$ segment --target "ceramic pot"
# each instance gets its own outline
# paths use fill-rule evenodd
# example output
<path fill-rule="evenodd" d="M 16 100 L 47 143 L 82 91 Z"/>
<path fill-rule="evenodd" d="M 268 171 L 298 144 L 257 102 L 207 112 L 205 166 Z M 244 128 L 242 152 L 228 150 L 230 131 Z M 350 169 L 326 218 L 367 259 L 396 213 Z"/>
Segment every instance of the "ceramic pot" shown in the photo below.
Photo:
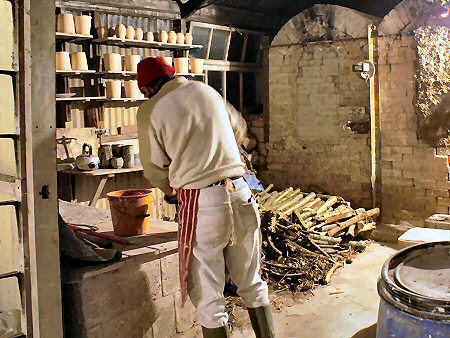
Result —
<path fill-rule="evenodd" d="M 79 34 L 86 35 L 90 35 L 92 18 L 88 15 L 81 15 L 75 17 L 75 25 L 76 33 Z"/>
<path fill-rule="evenodd" d="M 122 98 L 121 97 L 121 80 L 110 80 L 106 82 L 106 94 L 107 98 L 114 99 Z"/>
<path fill-rule="evenodd" d="M 124 24 L 119 24 L 116 26 L 115 33 L 116 37 L 121 39 L 125 39 L 127 31 L 127 29 Z"/>
<path fill-rule="evenodd" d="M 163 57 L 163 58 L 167 64 L 171 65 L 172 67 L 173 63 L 173 58 L 171 57 Z"/>
<path fill-rule="evenodd" d="M 183 43 L 190 45 L 192 45 L 193 39 L 193 37 L 191 33 L 186 33 L 185 36 L 185 42 Z"/>
<path fill-rule="evenodd" d="M 66 51 L 62 52 L 56 52 L 56 69 L 59 70 L 69 71 L 72 70 L 71 65 L 69 52 L 64 52 Z"/>
<path fill-rule="evenodd" d="M 133 40 L 135 37 L 135 31 L 134 27 L 130 26 L 127 26 L 126 31 L 126 39 Z"/>
<path fill-rule="evenodd" d="M 124 162 L 123 158 L 119 157 L 115 157 L 111 159 L 111 166 L 115 169 L 119 169 L 123 167 Z"/>
<path fill-rule="evenodd" d="M 125 96 L 128 98 L 138 98 L 140 92 L 138 86 L 137 80 L 128 80 L 130 81 L 125 81 Z"/>
<path fill-rule="evenodd" d="M 73 15 L 69 13 L 61 13 L 63 14 L 58 14 L 57 21 L 57 31 L 63 33 L 75 34 L 75 28 Z"/>
<path fill-rule="evenodd" d="M 135 29 L 135 40 L 143 40 L 143 32 L 142 28 L 139 28 L 139 27 Z"/>
<path fill-rule="evenodd" d="M 146 41 L 153 42 L 154 40 L 154 36 L 153 32 L 147 32 L 146 35 Z"/>
<path fill-rule="evenodd" d="M 166 42 L 170 43 L 175 44 L 177 39 L 177 33 L 174 31 L 170 31 L 168 34 L 168 41 Z"/>
<path fill-rule="evenodd" d="M 99 38 L 104 38 L 108 36 L 107 31 L 106 31 L 104 26 L 100 26 L 98 27 L 97 28 L 97 34 Z"/>
<path fill-rule="evenodd" d="M 100 162 L 99 167 L 105 169 L 110 167 L 110 163 L 113 156 L 112 155 L 112 149 L 111 145 L 100 145 L 98 151 L 98 156 L 100 160 Z"/>
<path fill-rule="evenodd" d="M 71 56 L 72 65 L 72 69 L 75 70 L 88 70 L 87 58 L 85 52 L 73 52 Z"/>
<path fill-rule="evenodd" d="M 197 74 L 201 74 L 203 73 L 204 63 L 204 59 L 196 58 L 190 58 L 189 61 L 191 69 L 191 73 Z"/>
<path fill-rule="evenodd" d="M 122 58 L 120 54 L 116 53 L 106 53 L 108 54 L 104 54 L 104 57 L 105 71 L 112 72 L 121 72 L 122 70 Z"/>
<path fill-rule="evenodd" d="M 177 73 L 182 74 L 186 74 L 189 72 L 188 67 L 188 58 L 184 57 L 180 58 L 174 58 L 174 64 L 176 72 Z"/>
<path fill-rule="evenodd" d="M 177 33 L 177 37 L 176 42 L 178 44 L 184 44 L 185 42 L 185 37 L 183 33 Z"/>
<path fill-rule="evenodd" d="M 159 32 L 159 41 L 163 43 L 167 43 L 168 41 L 168 34 L 167 32 L 163 30 L 164 31 Z"/>
<path fill-rule="evenodd" d="M 127 71 L 137 73 L 137 66 L 141 59 L 141 56 L 139 55 L 126 55 L 125 58 L 125 71 Z"/>
<path fill-rule="evenodd" d="M 110 27 L 107 31 L 107 35 L 104 37 L 111 37 L 115 38 L 117 37 L 116 33 L 116 29 L 114 27 Z"/>

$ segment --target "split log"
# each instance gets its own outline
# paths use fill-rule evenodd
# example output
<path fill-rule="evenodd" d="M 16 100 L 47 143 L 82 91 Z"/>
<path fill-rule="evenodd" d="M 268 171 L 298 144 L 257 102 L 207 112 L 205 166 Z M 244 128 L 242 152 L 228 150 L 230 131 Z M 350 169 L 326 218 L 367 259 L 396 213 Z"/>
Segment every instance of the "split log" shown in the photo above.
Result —
<path fill-rule="evenodd" d="M 269 208 L 270 208 L 276 204 L 280 201 L 287 195 L 292 191 L 293 191 L 293 188 L 291 187 L 289 187 L 279 194 L 271 203 L 266 206 Z"/>
<path fill-rule="evenodd" d="M 317 240 L 325 241 L 329 243 L 337 244 L 341 243 L 342 239 L 339 237 L 331 237 L 323 235 L 320 235 L 312 233 L 308 235 L 311 238 Z"/>
<path fill-rule="evenodd" d="M 332 237 L 336 236 L 338 233 L 356 223 L 366 218 L 371 217 L 372 217 L 379 214 L 380 210 L 379 208 L 376 208 L 369 210 L 357 215 L 350 219 L 342 223 L 341 223 L 336 227 L 330 230 L 329 229 L 328 235 Z"/>
<path fill-rule="evenodd" d="M 308 203 L 315 198 L 315 193 L 311 193 L 309 194 L 298 202 L 298 203 L 292 206 L 282 213 L 289 215 L 295 210 L 298 209 Z"/>
<path fill-rule="evenodd" d="M 343 219 L 348 218 L 353 216 L 355 214 L 352 212 L 341 212 L 343 213 L 339 213 L 324 220 L 323 225 L 327 225 Z"/>
<path fill-rule="evenodd" d="M 311 207 L 312 209 L 317 211 L 319 208 L 323 206 L 325 202 L 324 202 L 321 200 L 319 201 Z"/>
<path fill-rule="evenodd" d="M 300 193 L 294 197 L 294 198 L 289 201 L 286 201 L 282 203 L 282 204 L 278 206 L 280 211 L 283 212 L 288 209 L 295 204 L 297 204 L 299 201 L 303 199 L 304 195 Z"/>
<path fill-rule="evenodd" d="M 320 215 L 324 213 L 327 209 L 331 207 L 337 202 L 338 198 L 335 196 L 331 197 L 317 210 L 317 215 Z"/>

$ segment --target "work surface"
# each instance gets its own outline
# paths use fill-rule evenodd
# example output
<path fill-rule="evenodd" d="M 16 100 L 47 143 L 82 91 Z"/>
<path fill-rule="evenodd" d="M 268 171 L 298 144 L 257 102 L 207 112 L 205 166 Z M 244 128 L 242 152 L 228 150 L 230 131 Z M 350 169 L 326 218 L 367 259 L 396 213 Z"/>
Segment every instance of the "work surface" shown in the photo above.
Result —
<path fill-rule="evenodd" d="M 152 220 L 150 234 L 137 236 L 125 238 L 131 243 L 128 245 L 113 244 L 113 249 L 122 251 L 123 257 L 121 261 L 111 264 L 100 264 L 93 266 L 73 267 L 64 275 L 64 281 L 69 282 L 81 278 L 89 277 L 98 274 L 115 269 L 120 265 L 131 259 L 151 260 L 162 255 L 175 253 L 178 249 L 177 244 L 177 236 L 178 224 L 173 222 L 169 222 L 157 220 Z M 59 210 L 62 217 L 67 223 L 95 226 L 99 228 L 98 232 L 114 235 L 111 217 L 109 210 L 100 209 L 79 204 L 59 201 Z"/>

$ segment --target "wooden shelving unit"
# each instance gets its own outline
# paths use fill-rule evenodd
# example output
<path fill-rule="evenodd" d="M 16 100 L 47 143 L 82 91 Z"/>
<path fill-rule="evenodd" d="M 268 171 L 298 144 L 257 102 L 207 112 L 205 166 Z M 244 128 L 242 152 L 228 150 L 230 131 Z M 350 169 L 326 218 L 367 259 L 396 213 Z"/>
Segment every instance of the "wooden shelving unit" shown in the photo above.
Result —
<path fill-rule="evenodd" d="M 56 70 L 56 75 L 65 76 L 75 76 L 86 75 L 90 74 L 95 75 L 97 71 L 93 70 L 69 70 L 71 71 L 65 70 Z"/>
<path fill-rule="evenodd" d="M 143 170 L 142 166 L 136 166 L 131 168 L 109 169 L 99 169 L 91 171 L 81 171 L 77 169 L 66 170 L 60 171 L 63 173 L 76 175 L 87 176 L 100 176 L 111 175 L 128 173 L 135 172 L 143 171 Z"/>
<path fill-rule="evenodd" d="M 153 42 L 142 40 L 137 40 L 123 39 L 111 37 L 105 38 L 98 38 L 93 40 L 93 43 L 106 45 L 113 46 L 117 46 L 125 48 L 129 48 L 133 47 L 140 48 L 147 48 L 163 50 L 186 50 L 199 48 L 203 48 L 203 45 L 194 45 L 180 44 L 166 43 L 154 41 Z"/>
<path fill-rule="evenodd" d="M 92 101 L 103 101 L 108 99 L 104 96 L 94 97 L 79 97 L 73 96 L 75 97 L 56 97 L 56 101 L 59 102 L 64 102 L 79 101 L 83 101 L 87 102 Z"/>
<path fill-rule="evenodd" d="M 64 42 L 79 43 L 88 40 L 93 39 L 93 37 L 92 35 L 88 35 L 76 34 L 66 33 L 56 32 L 55 34 L 56 40 L 62 41 Z"/>

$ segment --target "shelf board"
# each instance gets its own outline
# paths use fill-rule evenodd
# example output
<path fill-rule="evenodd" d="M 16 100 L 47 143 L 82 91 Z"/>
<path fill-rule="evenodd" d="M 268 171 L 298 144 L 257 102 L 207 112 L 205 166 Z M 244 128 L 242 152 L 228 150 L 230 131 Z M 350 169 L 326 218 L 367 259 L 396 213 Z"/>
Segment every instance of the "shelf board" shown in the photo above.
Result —
<path fill-rule="evenodd" d="M 203 74 L 189 73 L 177 73 L 178 76 L 182 76 L 197 77 L 203 77 L 206 75 L 202 73 Z"/>
<path fill-rule="evenodd" d="M 76 43 L 79 42 L 92 39 L 93 37 L 92 35 L 88 35 L 76 34 L 67 33 L 55 32 L 56 40 L 60 40 L 63 41 Z"/>
<path fill-rule="evenodd" d="M 142 166 L 137 166 L 132 168 L 110 169 L 99 169 L 91 171 L 82 171 L 75 169 L 69 170 L 65 170 L 61 171 L 61 173 L 77 175 L 84 176 L 105 176 L 119 174 L 136 172 L 140 172 L 144 170 L 143 169 Z"/>
<path fill-rule="evenodd" d="M 107 97 L 106 102 L 130 102 L 145 101 L 148 99 L 146 98 L 108 98 Z"/>
<path fill-rule="evenodd" d="M 122 47 L 131 47 L 146 48 L 166 50 L 187 50 L 192 49 L 203 48 L 203 46 L 201 45 L 174 44 L 173 43 L 151 42 L 144 40 L 137 40 L 123 39 L 111 37 L 103 38 L 94 39 L 93 42 L 99 44 L 110 45 Z"/>
<path fill-rule="evenodd" d="M 77 97 L 73 96 L 75 97 L 56 97 L 56 101 L 97 101 L 106 100 L 107 98 L 103 96 L 101 97 Z"/>
<path fill-rule="evenodd" d="M 19 271 L 13 271 L 11 272 L 0 274 L 0 279 L 3 279 L 13 277 L 18 277 L 23 273 Z"/>
<path fill-rule="evenodd" d="M 103 71 L 101 72 L 97 72 L 95 75 L 107 77 L 136 77 L 138 73 L 134 72 L 127 71 L 117 72 L 107 71 Z"/>
<path fill-rule="evenodd" d="M 129 140 L 137 139 L 139 135 L 135 134 L 125 134 L 123 135 L 119 134 L 117 135 L 108 135 L 102 136 L 102 142 L 107 143 L 124 141 Z"/>
<path fill-rule="evenodd" d="M 94 74 L 97 72 L 94 70 L 70 70 L 72 71 L 64 70 L 56 70 L 56 74 L 58 75 L 65 76 L 73 76 L 89 74 Z"/>

